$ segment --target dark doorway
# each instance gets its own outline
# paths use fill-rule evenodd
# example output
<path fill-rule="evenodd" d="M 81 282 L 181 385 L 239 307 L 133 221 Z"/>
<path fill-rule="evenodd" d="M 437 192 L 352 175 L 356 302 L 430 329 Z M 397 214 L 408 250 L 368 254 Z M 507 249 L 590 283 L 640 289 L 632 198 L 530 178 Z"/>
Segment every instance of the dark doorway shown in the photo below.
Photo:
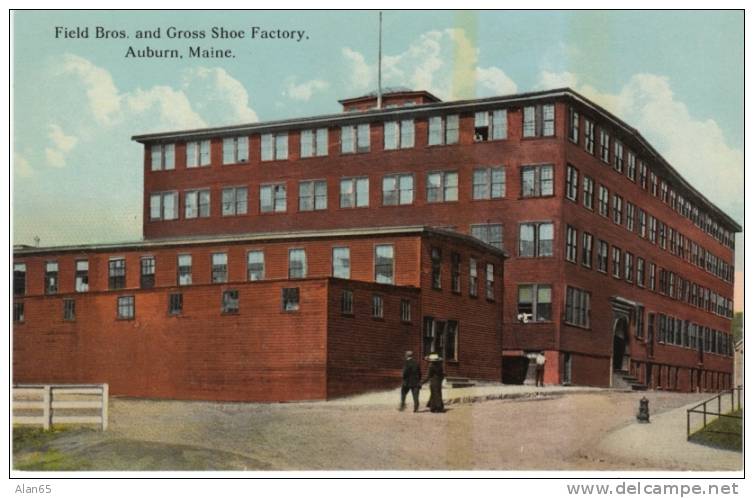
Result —
<path fill-rule="evenodd" d="M 628 323 L 626 317 L 616 318 L 614 326 L 613 355 L 613 371 L 621 371 L 626 370 L 625 359 L 627 349 L 628 329 Z"/>
<path fill-rule="evenodd" d="M 530 359 L 523 355 L 521 356 L 506 356 L 502 358 L 502 382 L 505 384 L 523 384 L 526 378 L 528 368 Z"/>

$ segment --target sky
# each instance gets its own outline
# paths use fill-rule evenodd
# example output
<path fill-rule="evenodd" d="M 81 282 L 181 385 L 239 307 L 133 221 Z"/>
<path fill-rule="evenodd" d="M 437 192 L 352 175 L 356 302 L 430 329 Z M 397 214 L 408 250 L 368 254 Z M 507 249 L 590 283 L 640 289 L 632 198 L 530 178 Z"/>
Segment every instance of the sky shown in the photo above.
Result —
<path fill-rule="evenodd" d="M 13 242 L 32 244 L 38 236 L 42 245 L 125 241 L 141 239 L 142 147 L 129 139 L 134 134 L 340 112 L 339 99 L 361 95 L 376 88 L 378 14 L 372 11 L 160 12 L 25 11 L 13 13 Z M 743 225 L 744 24 L 742 11 L 504 11 L 500 12 L 386 11 L 383 15 L 383 85 L 429 90 L 444 100 L 490 96 L 569 86 L 591 98 L 636 128 L 691 184 Z M 189 45 L 233 50 L 234 59 L 149 59 L 124 57 L 129 48 L 178 49 L 187 54 Z M 302 39 L 249 38 L 253 26 L 269 31 L 306 31 Z M 213 27 L 244 31 L 244 39 L 210 39 Z M 89 28 L 89 38 L 56 37 L 57 28 Z M 204 30 L 205 39 L 168 38 L 169 27 L 184 34 Z M 112 32 L 124 31 L 130 38 L 96 37 L 97 26 Z M 136 39 L 137 30 L 153 32 L 159 28 L 160 39 Z M 743 271 L 743 238 L 738 236 L 737 271 Z"/>

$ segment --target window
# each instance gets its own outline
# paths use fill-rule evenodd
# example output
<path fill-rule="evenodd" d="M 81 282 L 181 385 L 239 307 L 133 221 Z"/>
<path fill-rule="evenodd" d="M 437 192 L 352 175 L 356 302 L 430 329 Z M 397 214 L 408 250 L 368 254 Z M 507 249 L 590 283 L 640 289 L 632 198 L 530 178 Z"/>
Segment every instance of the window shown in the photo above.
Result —
<path fill-rule="evenodd" d="M 475 258 L 470 258 L 469 263 L 469 295 L 475 298 L 478 294 L 478 275 L 477 262 Z"/>
<path fill-rule="evenodd" d="M 350 248 L 346 247 L 335 247 L 332 251 L 332 276 L 336 278 L 350 279 Z"/>
<path fill-rule="evenodd" d="M 622 224 L 622 211 L 623 201 L 622 197 L 616 194 L 613 194 L 613 219 L 614 223 L 618 224 Z"/>
<path fill-rule="evenodd" d="M 566 235 L 566 241 L 565 256 L 566 260 L 571 262 L 576 263 L 577 259 L 577 247 L 578 233 L 576 229 L 571 226 L 567 226 Z"/>
<path fill-rule="evenodd" d="M 300 301 L 300 297 L 299 288 L 282 288 L 282 307 L 283 311 L 295 311 L 299 309 Z"/>
<path fill-rule="evenodd" d="M 75 267 L 75 288 L 76 292 L 87 292 L 89 289 L 89 274 L 88 276 L 89 265 L 87 260 L 77 260 Z"/>
<path fill-rule="evenodd" d="M 319 157 L 328 155 L 328 128 L 320 128 L 315 130 L 303 130 L 300 135 L 300 154 L 302 158 L 306 158 L 310 157 L 319 156 Z"/>
<path fill-rule="evenodd" d="M 153 288 L 155 284 L 155 258 L 152 256 L 141 257 L 140 264 L 140 286 L 142 289 Z"/>
<path fill-rule="evenodd" d="M 401 299 L 400 306 L 400 314 L 402 322 L 411 322 L 411 304 L 410 300 L 406 299 Z"/>
<path fill-rule="evenodd" d="M 473 171 L 473 199 L 488 199 L 503 198 L 505 195 L 505 189 L 506 179 L 504 167 L 498 167 L 494 168 L 478 168 Z"/>
<path fill-rule="evenodd" d="M 496 110 L 494 111 L 481 111 L 475 113 L 474 128 L 474 141 L 477 142 L 492 140 L 503 139 L 507 138 L 507 110 Z"/>
<path fill-rule="evenodd" d="M 520 315 L 525 314 L 530 316 L 529 321 L 539 322 L 552 321 L 552 294 L 550 285 L 540 284 L 527 284 L 518 286 L 518 302 L 517 313 Z"/>
<path fill-rule="evenodd" d="M 631 282 L 633 279 L 633 256 L 630 252 L 626 251 L 624 254 L 624 278 L 627 282 Z"/>
<path fill-rule="evenodd" d="M 265 274 L 265 263 L 264 252 L 261 250 L 252 250 L 247 253 L 247 277 L 249 281 L 259 281 L 264 280 Z"/>
<path fill-rule="evenodd" d="M 634 153 L 628 150 L 627 157 L 627 169 L 626 173 L 628 178 L 632 181 L 636 181 L 636 157 Z"/>
<path fill-rule="evenodd" d="M 662 249 L 666 249 L 667 247 L 667 228 L 665 224 L 661 222 L 659 222 L 659 231 L 658 229 L 659 237 L 659 244 Z"/>
<path fill-rule="evenodd" d="M 117 298 L 117 319 L 128 320 L 134 319 L 135 315 L 135 301 L 134 296 L 122 296 Z"/>
<path fill-rule="evenodd" d="M 601 185 L 599 186 L 598 205 L 598 211 L 601 216 L 607 217 L 609 213 L 609 191 L 605 186 Z"/>
<path fill-rule="evenodd" d="M 657 190 L 658 183 L 658 179 L 655 173 L 654 172 L 650 172 L 650 179 L 651 191 L 652 195 L 656 197 L 658 194 L 658 188 Z"/>
<path fill-rule="evenodd" d="M 325 180 L 319 180 L 317 181 L 305 181 L 299 182 L 299 210 L 304 211 L 323 210 L 327 209 L 327 184 Z"/>
<path fill-rule="evenodd" d="M 173 220 L 178 218 L 178 192 L 165 192 L 163 193 L 152 193 L 150 196 L 150 220 Z"/>
<path fill-rule="evenodd" d="M 353 314 L 353 292 L 349 290 L 343 290 L 341 294 L 341 313 L 346 314 Z"/>
<path fill-rule="evenodd" d="M 24 322 L 25 317 L 24 310 L 24 302 L 13 302 L 13 322 Z"/>
<path fill-rule="evenodd" d="M 126 263 L 124 258 L 115 258 L 109 260 L 108 266 L 109 274 L 109 290 L 115 290 L 125 288 L 126 282 Z"/>
<path fill-rule="evenodd" d="M 264 185 L 260 186 L 260 211 L 264 213 L 267 212 L 285 212 L 287 209 L 286 184 L 273 184 L 271 185 Z"/>
<path fill-rule="evenodd" d="M 541 223 L 524 223 L 519 226 L 519 257 L 548 257 L 553 255 L 553 224 L 550 221 Z"/>
<path fill-rule="evenodd" d="M 375 281 L 378 283 L 383 283 L 392 284 L 394 276 L 394 252 L 393 245 L 377 245 L 375 248 L 375 260 L 374 264 L 375 270 Z"/>
<path fill-rule="evenodd" d="M 488 244 L 501 249 L 503 248 L 503 224 L 479 224 L 471 226 L 471 235 L 476 238 L 479 239 Z"/>
<path fill-rule="evenodd" d="M 590 305 L 591 295 L 589 292 L 569 286 L 566 291 L 566 305 L 565 322 L 579 327 L 590 328 Z"/>
<path fill-rule="evenodd" d="M 168 301 L 168 315 L 178 315 L 182 314 L 183 304 L 183 295 L 180 293 L 170 293 Z"/>
<path fill-rule="evenodd" d="M 172 170 L 175 168 L 175 149 L 174 144 L 153 144 L 151 147 L 151 171 Z"/>
<path fill-rule="evenodd" d="M 574 143 L 578 144 L 579 138 L 579 113 L 572 108 L 569 108 L 569 140 Z"/>
<path fill-rule="evenodd" d="M 15 263 L 13 267 L 14 268 L 13 275 L 13 285 L 14 295 L 21 296 L 25 294 L 26 288 L 26 263 Z"/>
<path fill-rule="evenodd" d="M 233 187 L 222 189 L 222 215 L 225 216 L 242 215 L 247 213 L 247 209 L 248 191 L 247 187 Z"/>
<path fill-rule="evenodd" d="M 248 146 L 249 142 L 248 137 L 229 137 L 223 139 L 223 164 L 234 164 L 247 162 L 249 158 L 248 153 Z"/>
<path fill-rule="evenodd" d="M 75 299 L 63 299 L 63 320 L 68 321 L 75 321 Z"/>
<path fill-rule="evenodd" d="M 621 274 L 621 252 L 620 248 L 614 246 L 612 249 L 612 275 L 616 278 L 620 278 Z"/>
<path fill-rule="evenodd" d="M 432 172 L 427 175 L 427 202 L 449 202 L 458 200 L 458 172 L 442 171 L 444 172 Z"/>
<path fill-rule="evenodd" d="M 583 206 L 588 209 L 593 210 L 594 194 L 594 180 L 590 177 L 584 175 L 583 180 Z"/>
<path fill-rule="evenodd" d="M 584 147 L 586 151 L 590 154 L 594 154 L 594 123 L 586 118 L 584 120 Z"/>
<path fill-rule="evenodd" d="M 453 252 L 451 255 L 451 290 L 456 293 L 461 293 L 461 283 L 460 258 L 460 254 Z"/>
<path fill-rule="evenodd" d="M 443 345 L 444 352 L 443 353 L 443 359 L 450 361 L 457 361 L 458 337 L 458 322 L 449 319 L 446 323 Z"/>
<path fill-rule="evenodd" d="M 541 166 L 527 166 L 521 168 L 521 197 L 536 197 L 553 195 L 553 165 L 543 165 Z"/>
<path fill-rule="evenodd" d="M 665 181 L 661 181 L 660 186 L 660 197 L 662 201 L 662 202 L 667 203 L 668 201 L 668 185 Z"/>
<path fill-rule="evenodd" d="M 636 337 L 640 339 L 644 338 L 644 307 L 640 306 L 637 306 L 635 314 L 635 329 Z"/>
<path fill-rule="evenodd" d="M 433 289 L 441 289 L 441 275 L 442 263 L 441 250 L 436 247 L 432 247 L 430 251 L 431 255 L 431 280 Z"/>
<path fill-rule="evenodd" d="M 573 201 L 577 201 L 578 189 L 579 184 L 578 181 L 578 170 L 569 164 L 567 167 L 566 186 L 566 192 L 565 194 L 567 198 Z"/>
<path fill-rule="evenodd" d="M 304 249 L 290 249 L 289 252 L 288 275 L 288 279 L 306 278 L 307 274 L 307 266 L 306 253 Z"/>
<path fill-rule="evenodd" d="M 227 253 L 215 253 L 211 255 L 212 268 L 211 266 L 212 283 L 222 283 L 227 282 L 228 278 Z"/>
<path fill-rule="evenodd" d="M 383 177 L 382 187 L 383 199 L 383 205 L 387 206 L 392 205 L 408 205 L 413 203 L 414 199 L 414 178 L 412 174 L 396 174 L 394 175 L 388 175 Z"/>
<path fill-rule="evenodd" d="M 366 177 L 360 177 L 358 178 L 343 178 L 340 182 L 340 208 L 369 207 L 369 179 Z"/>
<path fill-rule="evenodd" d="M 376 294 L 372 296 L 372 318 L 383 318 L 384 314 L 384 307 L 383 296 Z"/>
<path fill-rule="evenodd" d="M 486 268 L 486 281 L 485 279 L 486 298 L 489 300 L 495 300 L 494 277 L 494 270 L 495 272 L 494 264 L 490 263 L 487 263 Z"/>
<path fill-rule="evenodd" d="M 646 165 L 643 161 L 639 161 L 639 182 L 641 186 L 643 189 L 647 189 L 647 174 L 648 170 Z"/>
<path fill-rule="evenodd" d="M 624 152 L 623 145 L 620 141 L 616 140 L 614 142 L 614 160 L 613 162 L 614 168 L 617 172 L 622 173 L 624 168 Z"/>
<path fill-rule="evenodd" d="M 647 234 L 646 217 L 646 213 L 643 209 L 638 209 L 638 220 L 639 234 L 642 238 L 646 238 Z"/>
<path fill-rule="evenodd" d="M 370 125 L 368 123 L 364 124 L 343 126 L 341 128 L 341 153 L 369 152 L 370 148 Z"/>
<path fill-rule="evenodd" d="M 653 263 L 649 263 L 649 289 L 653 291 L 657 290 L 656 289 L 656 265 Z"/>
<path fill-rule="evenodd" d="M 639 287 L 644 287 L 645 281 L 645 261 L 642 257 L 637 257 L 636 262 L 637 273 L 636 274 L 636 282 Z"/>
<path fill-rule="evenodd" d="M 555 114 L 555 109 L 554 104 L 542 104 L 544 105 L 528 106 L 524 107 L 523 118 L 523 137 L 529 137 L 554 136 L 555 132 L 554 128 Z"/>
<path fill-rule="evenodd" d="M 178 285 L 190 285 L 192 282 L 192 256 L 189 254 L 178 255 Z"/>
<path fill-rule="evenodd" d="M 184 217 L 188 219 L 200 217 L 209 217 L 210 213 L 210 189 L 205 189 L 203 190 L 186 191 L 184 195 L 185 211 Z"/>
<path fill-rule="evenodd" d="M 656 243 L 657 227 L 657 219 L 650 215 L 649 216 L 649 240 L 654 244 Z"/>
<path fill-rule="evenodd" d="M 635 206 L 630 202 L 626 202 L 626 228 L 630 231 L 634 231 L 635 219 Z"/>
<path fill-rule="evenodd" d="M 449 115 L 447 116 L 433 116 L 429 118 L 429 128 L 428 145 L 454 144 L 458 143 L 459 135 L 459 115 Z"/>
<path fill-rule="evenodd" d="M 604 162 L 609 164 L 610 160 L 610 137 L 604 129 L 600 129 L 600 159 Z"/>
<path fill-rule="evenodd" d="M 607 273 L 608 261 L 608 243 L 602 240 L 598 240 L 597 261 L 597 270 L 601 272 Z"/>
<path fill-rule="evenodd" d="M 239 313 L 239 290 L 227 290 L 222 292 L 221 311 L 223 313 Z"/>
<path fill-rule="evenodd" d="M 592 252 L 593 238 L 591 234 L 583 231 L 582 236 L 582 252 L 581 263 L 583 267 L 591 268 L 592 264 Z"/>
<path fill-rule="evenodd" d="M 210 165 L 210 140 L 203 140 L 201 141 L 192 141 L 187 143 L 187 167 L 192 168 Z"/>
<path fill-rule="evenodd" d="M 394 150 L 400 148 L 410 148 L 414 147 L 414 119 L 409 120 L 395 121 L 389 121 L 384 123 L 384 150 Z"/>
<path fill-rule="evenodd" d="M 284 160 L 288 158 L 288 133 L 279 133 L 277 134 L 261 134 L 261 161 Z"/>

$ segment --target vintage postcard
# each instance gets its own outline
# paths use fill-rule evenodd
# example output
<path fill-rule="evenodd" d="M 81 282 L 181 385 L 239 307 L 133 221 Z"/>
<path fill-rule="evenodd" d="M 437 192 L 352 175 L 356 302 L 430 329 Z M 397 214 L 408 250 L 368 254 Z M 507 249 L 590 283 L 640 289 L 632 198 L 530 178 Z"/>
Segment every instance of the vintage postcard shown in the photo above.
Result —
<path fill-rule="evenodd" d="M 265 476 L 267 471 L 495 471 L 501 477 L 523 471 L 623 471 L 716 472 L 730 478 L 743 476 L 743 427 L 744 11 L 15 11 L 11 13 L 12 86 L 12 476 L 57 476 L 53 471 L 131 471 L 234 471 L 236 476 Z"/>

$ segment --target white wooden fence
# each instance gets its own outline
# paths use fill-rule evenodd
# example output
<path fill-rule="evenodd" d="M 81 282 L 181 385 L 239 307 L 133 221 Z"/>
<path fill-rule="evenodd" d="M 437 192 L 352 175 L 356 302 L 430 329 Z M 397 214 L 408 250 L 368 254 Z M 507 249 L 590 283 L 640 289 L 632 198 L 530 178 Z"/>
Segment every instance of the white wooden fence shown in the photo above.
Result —
<path fill-rule="evenodd" d="M 54 424 L 95 424 L 100 425 L 103 431 L 107 429 L 108 419 L 108 384 L 85 384 L 80 385 L 70 384 L 65 385 L 61 384 L 39 385 L 14 385 L 13 390 L 13 401 L 12 408 L 14 424 L 33 425 L 39 425 L 48 431 Z"/>

